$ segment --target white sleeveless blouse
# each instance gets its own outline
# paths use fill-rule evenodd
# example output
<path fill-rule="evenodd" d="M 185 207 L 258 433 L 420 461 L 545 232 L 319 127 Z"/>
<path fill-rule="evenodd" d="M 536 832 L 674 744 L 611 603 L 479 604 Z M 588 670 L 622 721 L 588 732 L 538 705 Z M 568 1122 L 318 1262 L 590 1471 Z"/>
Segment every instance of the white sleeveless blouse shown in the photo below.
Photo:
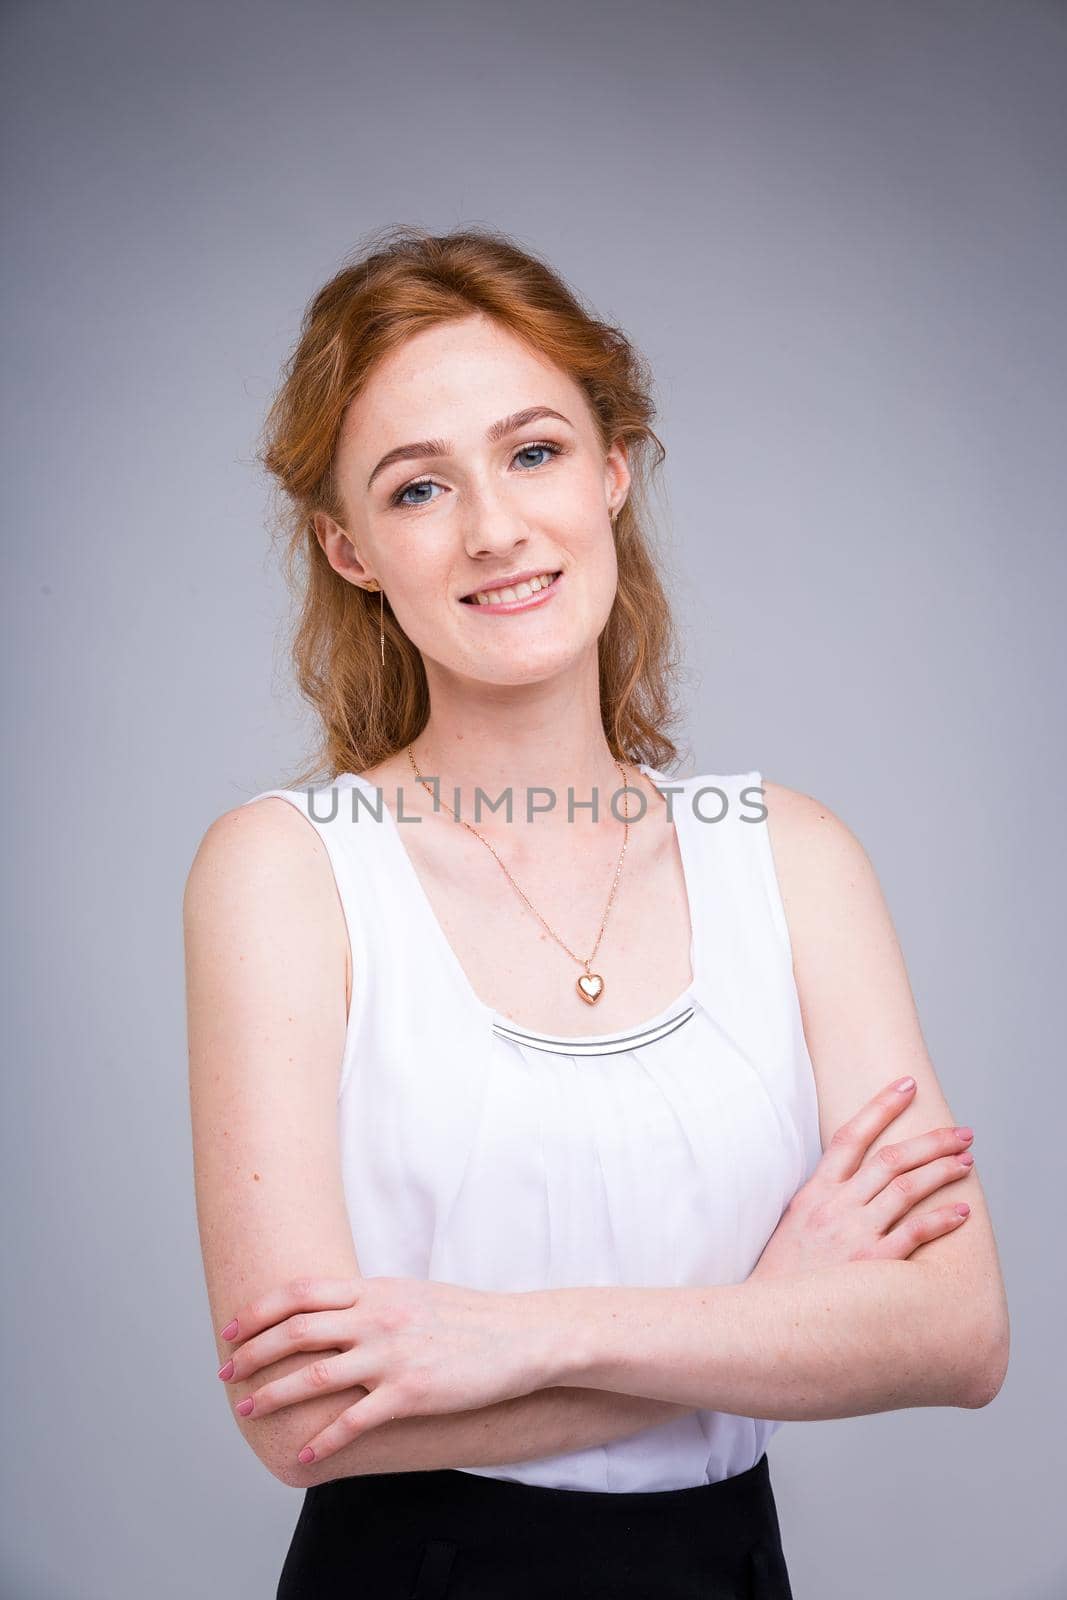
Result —
<path fill-rule="evenodd" d="M 690 904 L 692 981 L 673 1003 L 640 1026 L 578 1038 L 532 1032 L 497 1014 L 477 996 L 433 909 L 392 815 L 376 785 L 352 773 L 312 789 L 262 791 L 291 801 L 320 833 L 332 866 L 351 944 L 353 987 L 337 1098 L 343 1182 L 357 1256 L 365 1275 L 416 1276 L 502 1292 L 603 1285 L 642 1287 L 733 1284 L 748 1277 L 789 1200 L 810 1176 L 821 1154 L 816 1091 L 794 980 L 789 937 L 761 800 L 759 772 L 672 778 L 641 764 L 672 806 Z M 755 1465 L 781 1421 L 700 1410 L 607 1444 L 510 1464 L 458 1469 L 543 1486 L 616 1492 L 671 1490 L 728 1478 Z"/>

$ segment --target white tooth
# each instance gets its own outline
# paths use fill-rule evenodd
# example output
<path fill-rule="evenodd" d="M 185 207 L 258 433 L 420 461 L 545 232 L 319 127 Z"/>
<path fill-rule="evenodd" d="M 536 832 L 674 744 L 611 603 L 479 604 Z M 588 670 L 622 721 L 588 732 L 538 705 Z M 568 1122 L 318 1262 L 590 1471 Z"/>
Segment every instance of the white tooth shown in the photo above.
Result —
<path fill-rule="evenodd" d="M 546 573 L 514 586 L 490 591 L 478 591 L 473 598 L 479 604 L 498 604 L 526 597 L 550 586 L 553 580 L 552 574 Z"/>

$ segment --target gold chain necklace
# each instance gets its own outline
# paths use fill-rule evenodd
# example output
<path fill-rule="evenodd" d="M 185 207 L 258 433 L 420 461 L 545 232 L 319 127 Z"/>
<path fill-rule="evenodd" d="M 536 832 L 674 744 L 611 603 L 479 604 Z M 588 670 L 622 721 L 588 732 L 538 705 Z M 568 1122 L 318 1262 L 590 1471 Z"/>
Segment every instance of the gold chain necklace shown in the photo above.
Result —
<path fill-rule="evenodd" d="M 492 845 L 466 820 L 458 817 L 446 801 L 440 800 L 452 816 L 463 823 L 492 853 L 517 892 L 557 943 L 586 970 L 576 981 L 577 992 L 586 1004 L 595 1004 L 603 996 L 605 985 L 603 975 L 590 971 L 590 964 L 597 952 L 615 896 L 628 843 L 629 823 L 628 787 L 625 773 L 617 760 L 612 757 L 621 777 L 625 798 L 624 838 L 613 882 L 604 914 L 593 948 L 588 958 L 584 960 L 571 950 L 551 927 L 521 889 Z M 410 746 L 407 752 L 416 778 L 434 799 L 436 804 L 438 798 L 418 770 Z"/>

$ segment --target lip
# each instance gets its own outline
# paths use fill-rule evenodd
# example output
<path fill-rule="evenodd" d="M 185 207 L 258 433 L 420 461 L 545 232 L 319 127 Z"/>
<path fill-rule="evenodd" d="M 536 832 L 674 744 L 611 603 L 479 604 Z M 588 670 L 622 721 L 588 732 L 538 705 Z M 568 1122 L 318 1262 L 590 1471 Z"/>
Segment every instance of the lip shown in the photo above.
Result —
<path fill-rule="evenodd" d="M 481 614 L 488 613 L 511 614 L 545 604 L 562 582 L 564 574 L 562 570 L 548 588 L 511 602 L 493 602 L 485 605 L 468 598 L 461 598 L 458 603 L 466 604 L 467 608 Z M 490 587 L 495 588 L 509 587 L 542 574 L 551 568 L 539 567 L 502 579 L 494 580 Z"/>

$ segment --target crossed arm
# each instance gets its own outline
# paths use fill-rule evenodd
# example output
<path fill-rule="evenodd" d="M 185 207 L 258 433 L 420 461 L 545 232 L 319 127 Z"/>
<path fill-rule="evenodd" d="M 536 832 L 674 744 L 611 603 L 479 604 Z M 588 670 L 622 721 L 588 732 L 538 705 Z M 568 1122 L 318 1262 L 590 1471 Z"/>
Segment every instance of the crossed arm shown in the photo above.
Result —
<path fill-rule="evenodd" d="M 1000 1387 L 1008 1354 L 1007 1310 L 988 1212 L 974 1169 L 952 1189 L 972 1213 L 955 1233 L 923 1244 L 904 1261 L 851 1262 L 822 1270 L 705 1288 L 546 1290 L 561 1333 L 542 1388 L 475 1410 L 384 1422 L 325 1460 L 301 1468 L 296 1451 L 364 1391 L 333 1392 L 238 1425 L 257 1455 L 280 1480 L 297 1487 L 360 1473 L 498 1464 L 580 1449 L 638 1432 L 699 1407 L 785 1420 L 855 1415 L 916 1405 L 982 1406 Z M 198 1211 L 211 1311 L 217 1331 L 239 1305 L 296 1276 L 349 1277 L 360 1273 L 342 1191 L 336 1131 L 336 1073 L 344 1039 L 348 966 L 343 919 L 321 841 L 285 801 L 265 800 L 223 815 L 206 833 L 190 875 L 185 902 L 191 1096 Z M 771 833 L 789 927 L 806 1035 L 816 1074 L 823 1141 L 894 1074 L 912 1073 L 919 1089 L 888 1132 L 894 1141 L 953 1120 L 924 1047 L 902 958 L 870 862 L 845 825 L 809 798 L 767 783 Z M 299 1353 L 225 1390 L 232 1404 L 311 1359 Z M 217 1337 L 220 1364 L 230 1349 Z"/>

